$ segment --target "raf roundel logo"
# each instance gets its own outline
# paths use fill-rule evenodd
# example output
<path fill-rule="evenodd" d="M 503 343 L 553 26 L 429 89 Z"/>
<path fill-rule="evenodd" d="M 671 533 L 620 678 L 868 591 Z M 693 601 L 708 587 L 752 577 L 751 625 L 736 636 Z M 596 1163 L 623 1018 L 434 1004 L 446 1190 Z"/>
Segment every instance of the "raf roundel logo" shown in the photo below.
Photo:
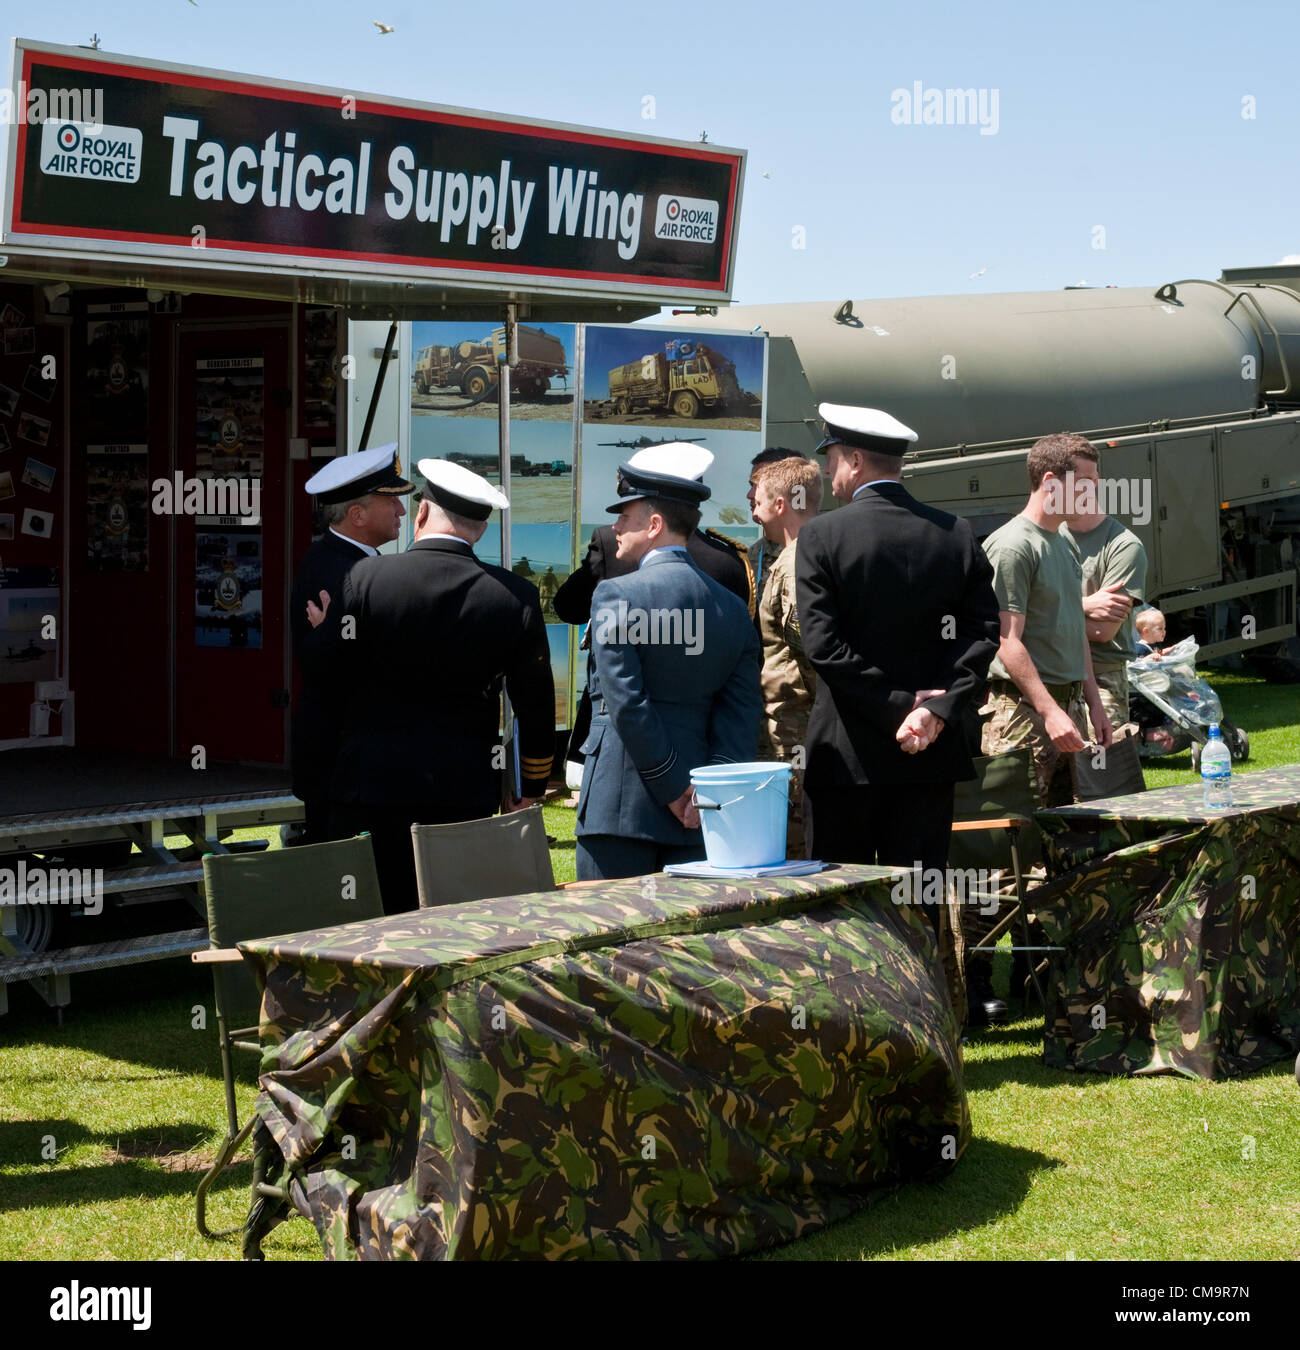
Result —
<path fill-rule="evenodd" d="M 62 127 L 57 134 L 58 145 L 64 152 L 73 152 L 78 148 L 81 138 L 79 130 L 70 123 Z"/>
<path fill-rule="evenodd" d="M 680 204 L 676 198 L 669 200 L 664 211 L 669 220 L 676 220 L 680 213 Z"/>

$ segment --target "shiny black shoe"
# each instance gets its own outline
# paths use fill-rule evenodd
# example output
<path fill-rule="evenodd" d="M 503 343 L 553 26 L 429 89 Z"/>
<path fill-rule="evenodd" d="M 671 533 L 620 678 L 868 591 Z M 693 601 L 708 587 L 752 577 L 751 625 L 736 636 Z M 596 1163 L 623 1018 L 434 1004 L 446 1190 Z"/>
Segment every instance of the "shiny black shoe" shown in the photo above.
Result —
<path fill-rule="evenodd" d="M 1001 999 L 992 998 L 972 1001 L 969 1005 L 966 1027 L 972 1029 L 981 1029 L 1006 1020 L 1008 1012 L 1007 1005 Z"/>

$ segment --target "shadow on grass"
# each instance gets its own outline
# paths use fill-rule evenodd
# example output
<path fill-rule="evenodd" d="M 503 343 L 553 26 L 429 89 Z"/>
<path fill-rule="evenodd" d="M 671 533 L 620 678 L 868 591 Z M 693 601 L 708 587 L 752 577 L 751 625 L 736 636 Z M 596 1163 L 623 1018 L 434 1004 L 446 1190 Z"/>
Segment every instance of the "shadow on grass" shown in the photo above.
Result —
<path fill-rule="evenodd" d="M 157 1079 L 198 1075 L 216 1079 L 219 1100 L 221 1069 L 211 977 L 203 968 L 177 962 L 90 973 L 73 981 L 73 1004 L 66 1009 L 63 1026 L 57 1024 L 50 1009 L 26 988 L 11 989 L 11 1010 L 4 1023 L 6 1052 L 27 1055 L 35 1072 L 29 1075 L 24 1068 L 10 1068 L 10 1077 L 33 1083 L 67 1080 L 67 1075 L 51 1075 L 40 1067 L 42 1049 L 99 1056 L 118 1065 L 132 1064 L 157 1070 Z M 147 1081 L 148 1073 L 123 1073 L 91 1064 L 84 1075 L 76 1075 L 75 1084 L 105 1084 Z M 236 1076 L 240 1081 L 255 1082 L 256 1056 L 235 1055 Z M 196 1006 L 204 1008 L 205 1026 L 194 1027 Z"/>
<path fill-rule="evenodd" d="M 133 1131 L 93 1132 L 71 1119 L 0 1123 L 0 1158 L 35 1169 L 0 1175 L 0 1212 L 37 1208 L 55 1208 L 149 1195 L 167 1195 L 196 1191 L 199 1178 L 210 1164 L 221 1139 L 208 1128 L 191 1122 L 156 1125 Z M 109 1158 L 83 1163 L 60 1164 L 57 1156 L 84 1145 L 98 1146 L 109 1154 Z M 43 1156 L 52 1139 L 57 1155 L 52 1161 Z"/>
<path fill-rule="evenodd" d="M 964 1231 L 981 1228 L 1015 1212 L 1023 1202 L 1035 1173 L 1056 1168 L 1062 1164 L 1042 1153 L 989 1140 L 974 1138 L 951 1175 L 939 1183 L 913 1183 L 881 1195 L 861 1211 L 816 1234 L 753 1256 L 757 1260 L 866 1260 L 922 1244 L 956 1238 Z"/>

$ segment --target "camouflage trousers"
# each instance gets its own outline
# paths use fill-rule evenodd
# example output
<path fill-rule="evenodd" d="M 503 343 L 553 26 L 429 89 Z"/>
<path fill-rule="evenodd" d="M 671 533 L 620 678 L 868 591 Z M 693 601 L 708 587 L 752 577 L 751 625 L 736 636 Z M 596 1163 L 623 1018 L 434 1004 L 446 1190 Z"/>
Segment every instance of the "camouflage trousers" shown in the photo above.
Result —
<path fill-rule="evenodd" d="M 758 756 L 760 760 L 769 759 L 790 763 L 806 743 L 808 715 L 804 709 L 799 716 L 790 716 L 775 722 L 765 717 L 760 732 Z M 792 769 L 789 785 L 786 858 L 791 859 L 803 859 L 806 855 L 803 815 L 803 770 L 801 756 Z"/>
<path fill-rule="evenodd" d="M 1036 784 L 1035 804 L 1039 808 L 1071 804 L 1074 800 L 1067 755 L 1057 749 L 1046 732 L 1043 720 L 1027 699 L 1004 693 L 991 693 L 979 714 L 987 719 L 982 728 L 981 753 L 985 756 L 1002 754 L 1028 745 L 1032 751 Z M 1085 740 L 1090 739 L 1086 710 L 1081 697 L 1061 704 Z"/>
<path fill-rule="evenodd" d="M 1117 739 L 1122 734 L 1130 734 L 1135 728 L 1129 718 L 1129 683 L 1125 667 L 1094 669 L 1102 705 Z M 1088 714 L 1088 724 L 1094 743 L 1096 739 L 1090 714 Z"/>

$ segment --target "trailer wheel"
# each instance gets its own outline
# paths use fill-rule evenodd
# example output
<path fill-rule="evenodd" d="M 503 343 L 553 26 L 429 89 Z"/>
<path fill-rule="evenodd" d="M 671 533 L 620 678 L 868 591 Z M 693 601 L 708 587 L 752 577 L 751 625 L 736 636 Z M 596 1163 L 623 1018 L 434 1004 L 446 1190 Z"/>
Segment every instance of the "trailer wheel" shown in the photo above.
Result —
<path fill-rule="evenodd" d="M 20 952 L 38 954 L 47 950 L 51 943 L 53 932 L 53 915 L 51 906 L 38 904 L 25 904 L 17 906 L 17 927 L 15 937 L 15 944 Z"/>
<path fill-rule="evenodd" d="M 674 398 L 672 406 L 675 414 L 684 419 L 694 419 L 699 414 L 699 398 L 691 391 L 685 390 L 678 393 Z"/>
<path fill-rule="evenodd" d="M 492 384 L 487 372 L 480 367 L 475 367 L 467 372 L 462 387 L 463 393 L 477 402 L 486 397 L 491 390 Z"/>

